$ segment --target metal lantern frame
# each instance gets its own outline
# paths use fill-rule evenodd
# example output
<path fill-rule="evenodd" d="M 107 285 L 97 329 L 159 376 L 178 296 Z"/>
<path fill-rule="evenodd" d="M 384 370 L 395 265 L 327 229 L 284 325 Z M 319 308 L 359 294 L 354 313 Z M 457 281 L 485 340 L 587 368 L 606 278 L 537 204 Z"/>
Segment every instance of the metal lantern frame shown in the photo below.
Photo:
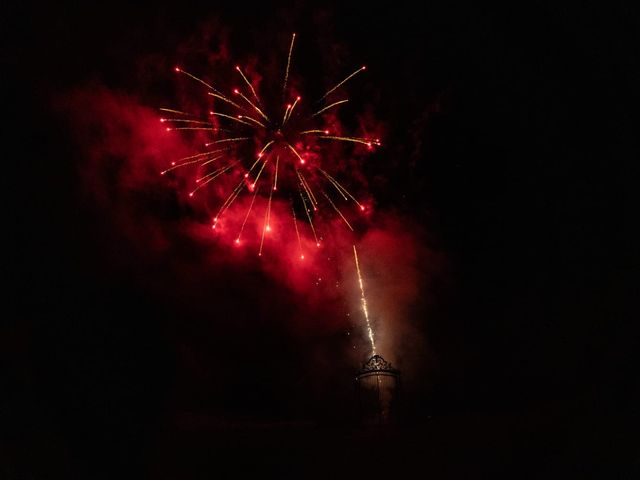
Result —
<path fill-rule="evenodd" d="M 392 379 L 393 390 L 391 400 L 393 404 L 397 403 L 400 389 L 400 371 L 394 368 L 391 363 L 386 361 L 382 356 L 375 354 L 368 361 L 364 363 L 361 369 L 357 372 L 356 377 L 359 409 L 361 420 L 364 420 L 363 392 L 366 387 L 362 384 L 375 376 L 375 388 L 377 399 L 377 403 L 374 422 L 368 422 L 380 425 L 393 423 L 394 418 L 397 412 L 393 411 L 391 403 L 389 406 L 390 410 L 385 416 L 385 405 L 382 393 L 381 384 L 381 379 Z"/>

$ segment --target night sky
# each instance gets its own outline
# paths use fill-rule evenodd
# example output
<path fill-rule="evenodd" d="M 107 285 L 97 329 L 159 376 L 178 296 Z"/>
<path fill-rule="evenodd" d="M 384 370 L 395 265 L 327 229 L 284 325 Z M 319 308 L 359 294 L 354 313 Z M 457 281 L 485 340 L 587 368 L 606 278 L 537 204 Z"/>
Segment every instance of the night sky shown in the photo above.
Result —
<path fill-rule="evenodd" d="M 191 5 L 160 1 L 146 6 L 56 4 L 35 7 L 24 2 L 2 6 L 3 120 L 5 219 L 5 313 L 0 332 L 2 360 L 0 478 L 15 479 L 134 477 L 160 479 L 353 476 L 377 473 L 430 478 L 635 478 L 640 468 L 640 444 L 637 433 L 639 392 L 634 360 L 638 347 L 638 172 L 639 15 L 636 7 L 539 2 L 536 6 L 502 8 L 432 1 L 420 8 L 390 2 L 291 2 L 259 5 L 201 2 Z M 351 297 L 295 283 L 288 271 L 229 255 L 224 244 L 205 242 L 190 230 L 199 213 L 158 178 L 138 173 L 121 181 L 139 147 L 132 117 L 174 97 L 180 88 L 171 67 L 184 61 L 193 65 L 207 32 L 221 32 L 239 58 L 280 58 L 293 30 L 300 36 L 300 68 L 336 79 L 352 65 L 367 64 L 367 76 L 349 91 L 381 128 L 384 145 L 359 167 L 377 209 L 371 223 L 356 228 L 373 296 L 395 334 L 383 353 L 403 370 L 402 422 L 392 430 L 371 431 L 358 428 L 353 375 L 368 356 L 357 302 Z"/>

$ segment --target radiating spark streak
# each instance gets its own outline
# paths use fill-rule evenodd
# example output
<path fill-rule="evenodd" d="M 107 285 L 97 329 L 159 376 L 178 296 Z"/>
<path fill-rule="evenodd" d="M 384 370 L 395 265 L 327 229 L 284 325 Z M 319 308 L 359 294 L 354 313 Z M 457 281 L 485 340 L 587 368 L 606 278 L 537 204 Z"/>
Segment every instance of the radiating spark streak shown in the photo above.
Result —
<path fill-rule="evenodd" d="M 346 218 L 339 209 L 334 203 L 328 195 L 323 191 L 322 192 L 323 194 L 333 208 L 339 215 L 343 220 L 348 227 L 353 231 L 352 227 Z"/>
<path fill-rule="evenodd" d="M 265 115 L 263 111 L 241 92 L 237 89 L 233 92 L 239 95 L 248 103 L 268 122 L 270 121 L 268 117 Z"/>
<path fill-rule="evenodd" d="M 286 144 L 291 151 L 297 156 L 300 161 L 300 163 L 304 164 L 305 162 L 305 161 L 300 155 L 297 151 L 291 144 L 287 143 Z"/>
<path fill-rule="evenodd" d="M 264 146 L 257 156 L 256 160 L 255 161 L 252 165 L 249 170 L 245 175 L 245 178 L 249 177 L 248 176 L 262 158 L 264 152 L 270 145 L 274 143 L 274 141 L 270 141 Z"/>
<path fill-rule="evenodd" d="M 187 119 L 179 119 L 167 118 L 163 118 L 159 120 L 164 123 L 164 122 L 185 123 L 201 124 L 214 126 L 211 122 L 206 121 L 202 121 Z"/>
<path fill-rule="evenodd" d="M 324 134 L 328 134 L 328 132 L 327 130 L 315 129 L 311 129 L 313 130 L 309 130 L 301 131 L 300 134 L 305 134 L 317 133 Z"/>
<path fill-rule="evenodd" d="M 271 201 L 274 189 L 272 188 L 270 192 L 268 206 L 267 213 L 268 211 L 267 222 L 267 230 L 270 231 L 270 219 Z M 275 178 L 274 181 L 275 183 Z"/>
<path fill-rule="evenodd" d="M 214 97 L 224 101 L 241 110 L 243 109 L 242 107 L 231 100 L 225 96 L 217 93 L 209 92 L 208 91 L 208 95 L 214 96 Z"/>
<path fill-rule="evenodd" d="M 287 63 L 284 80 L 282 94 L 282 96 L 284 99 L 286 90 L 288 79 L 290 64 L 291 61 L 293 48 L 296 35 L 297 34 L 293 33 L 287 59 Z"/>
<path fill-rule="evenodd" d="M 328 139 L 349 142 L 358 143 L 363 144 L 369 146 L 375 145 L 379 145 L 379 141 L 371 140 L 364 138 L 353 137 L 333 136 L 325 135 L 317 137 L 320 139 Z"/>
<path fill-rule="evenodd" d="M 360 209 L 364 211 L 364 208 L 356 198 L 339 182 L 325 171 L 321 168 L 318 168 L 323 174 L 340 192 L 343 196 L 346 195 L 353 200 Z"/>
<path fill-rule="evenodd" d="M 242 203 L 243 220 L 236 241 L 239 242 L 250 216 L 257 219 L 257 196 L 265 197 L 265 189 L 269 188 L 269 199 L 264 212 L 264 221 L 258 254 L 262 255 L 265 237 L 269 233 L 272 199 L 279 186 L 278 179 L 287 193 L 297 188 L 300 198 L 296 198 L 294 190 L 291 205 L 301 259 L 305 259 L 300 235 L 309 236 L 309 232 L 299 228 L 298 222 L 308 223 L 317 245 L 320 246 L 314 222 L 320 219 L 315 213 L 321 207 L 328 210 L 329 204 L 351 230 L 354 229 L 340 209 L 352 200 L 363 210 L 365 209 L 348 190 L 333 177 L 315 164 L 315 155 L 309 156 L 308 148 L 287 139 L 289 133 L 305 140 L 314 138 L 361 144 L 369 147 L 380 144 L 379 140 L 342 135 L 336 131 L 322 128 L 321 115 L 350 101 L 346 95 L 340 94 L 344 85 L 366 67 L 355 70 L 326 92 L 304 120 L 307 125 L 301 122 L 301 97 L 294 97 L 289 104 L 284 101 L 293 94 L 289 77 L 291 72 L 296 36 L 295 32 L 291 38 L 282 87 L 282 106 L 286 106 L 285 111 L 265 109 L 271 102 L 262 103 L 255 87 L 239 65 L 235 67 L 243 82 L 227 96 L 205 80 L 176 67 L 176 71 L 207 88 L 204 92 L 216 99 L 208 101 L 222 111 L 210 112 L 211 117 L 203 117 L 178 110 L 161 108 L 162 122 L 168 122 L 168 130 L 201 130 L 209 132 L 210 142 L 204 145 L 218 149 L 184 158 L 171 164 L 162 174 L 174 169 L 191 165 L 195 172 L 195 184 L 191 195 L 225 173 L 233 178 L 232 189 L 224 194 L 213 225 L 229 210 L 235 210 L 234 203 L 240 195 L 252 195 L 250 202 Z M 258 146 L 263 145 L 256 157 L 244 159 L 244 146 Z M 297 219 L 300 199 L 306 214 Z M 324 178 L 319 178 L 317 172 L 308 172 L 308 167 L 319 169 Z M 279 171 L 279 157 L 283 155 L 283 170 Z M 275 153 L 275 169 L 268 164 Z M 296 176 L 287 168 L 286 163 L 292 166 Z M 276 123 L 281 114 L 282 123 Z M 216 127 L 220 124 L 229 130 Z M 321 198 L 322 194 L 327 200 L 327 204 Z M 289 149 L 294 155 L 286 154 Z M 221 102 L 228 105 L 221 108 Z M 223 134 L 217 132 L 236 132 Z"/>
<path fill-rule="evenodd" d="M 200 167 L 202 167 L 219 159 L 223 157 L 225 155 L 220 155 L 206 161 L 201 164 Z"/>
<path fill-rule="evenodd" d="M 233 132 L 227 129 L 218 127 L 214 124 L 210 122 L 198 121 L 190 121 L 184 120 L 185 123 L 198 125 L 197 127 L 189 126 L 177 126 L 167 127 L 166 131 L 192 130 L 206 130 L 214 132 Z M 177 122 L 177 120 L 170 120 L 173 121 Z M 252 125 L 248 124 L 249 126 L 253 127 Z M 205 125 L 207 126 L 200 126 Z"/>
<path fill-rule="evenodd" d="M 286 107 L 281 124 L 283 127 L 285 123 L 287 118 L 288 113 L 291 108 L 291 104 L 288 104 Z"/>
<path fill-rule="evenodd" d="M 205 146 L 209 146 L 215 144 L 230 142 L 239 142 L 247 140 L 248 140 L 252 137 L 236 137 L 234 138 L 227 138 L 218 140 L 211 142 L 205 144 Z"/>
<path fill-rule="evenodd" d="M 320 101 L 327 97 L 329 95 L 334 91 L 345 83 L 360 72 L 365 70 L 367 68 L 364 66 L 349 75 L 335 86 L 325 93 L 320 99 Z"/>
<path fill-rule="evenodd" d="M 266 126 L 262 123 L 256 119 L 255 119 L 252 117 L 245 115 L 241 115 L 237 117 L 240 119 L 246 119 L 251 121 L 261 127 L 266 128 Z M 246 123 L 249 125 L 253 127 L 253 125 Z M 245 123 L 247 122 L 242 122 Z"/>
<path fill-rule="evenodd" d="M 244 185 L 244 181 L 242 181 L 238 183 L 238 184 L 232 191 L 226 199 L 225 201 L 220 208 L 215 218 L 215 222 L 217 222 L 220 217 L 225 210 L 227 206 L 228 205 L 233 201 L 234 195 L 237 195 Z"/>
<path fill-rule="evenodd" d="M 160 172 L 161 176 L 168 172 L 176 169 L 181 167 L 197 163 L 201 161 L 201 159 L 195 159 L 197 160 L 192 160 L 181 164 L 175 165 Z"/>
<path fill-rule="evenodd" d="M 259 179 L 266 165 L 267 161 L 266 158 L 265 160 L 262 164 L 262 165 L 255 178 L 252 184 L 254 185 L 254 186 L 258 184 Z"/>
<path fill-rule="evenodd" d="M 267 148 L 275 142 L 276 141 L 272 140 L 265 145 L 259 153 L 258 156 L 262 156 L 263 154 L 267 149 Z"/>
<path fill-rule="evenodd" d="M 285 112 L 285 117 L 283 121 L 283 127 L 290 117 L 296 105 L 301 98 L 301 97 L 298 96 L 292 105 L 290 109 L 288 109 L 288 113 Z"/>
<path fill-rule="evenodd" d="M 255 167 L 260 161 L 262 157 L 260 156 L 258 156 L 245 175 L 245 178 L 248 178 L 249 174 L 252 172 Z"/>
<path fill-rule="evenodd" d="M 337 101 L 323 108 L 311 115 L 311 119 L 312 118 L 335 106 L 348 102 L 348 99 L 342 99 L 344 100 Z"/>
<path fill-rule="evenodd" d="M 315 212 L 318 208 L 318 206 L 317 201 L 313 195 L 313 193 L 306 182 L 302 181 L 302 184 L 312 207 Z"/>
<path fill-rule="evenodd" d="M 170 131 L 175 131 L 192 130 L 196 130 L 215 131 L 219 131 L 219 129 L 212 127 L 170 127 L 165 130 Z"/>
<path fill-rule="evenodd" d="M 357 250 L 355 245 L 353 245 L 354 256 L 359 283 L 361 294 L 361 303 L 363 312 L 365 317 L 368 335 L 371 345 L 372 351 L 372 355 L 376 355 L 376 350 L 373 331 L 369 318 L 368 311 L 363 282 L 358 259 Z"/>
<path fill-rule="evenodd" d="M 239 123 L 241 123 L 250 126 L 254 126 L 249 123 L 244 121 L 240 118 L 225 114 L 217 112 L 210 112 L 210 115 L 217 116 L 229 119 Z"/>
<path fill-rule="evenodd" d="M 265 231 L 270 230 L 270 214 L 272 198 L 274 187 L 270 192 L 266 210 L 265 209 L 265 214 L 261 239 L 258 256 L 261 256 L 262 254 L 263 247 L 265 235 Z M 274 183 L 275 185 L 275 180 Z"/>
<path fill-rule="evenodd" d="M 218 90 L 211 85 L 206 82 L 198 77 L 176 66 L 175 70 L 180 73 L 182 73 L 205 86 L 214 92 L 220 95 L 222 95 Z"/>
<path fill-rule="evenodd" d="M 331 184 L 335 187 L 338 192 L 343 198 L 344 200 L 348 200 L 348 199 L 345 195 L 342 190 L 336 182 L 331 178 L 325 174 L 325 175 Z"/>
<path fill-rule="evenodd" d="M 217 222 L 220 218 L 222 216 L 235 200 L 244 186 L 245 184 L 244 177 L 238 184 L 227 198 L 223 204 L 218 211 L 214 219 L 214 229 Z"/>
<path fill-rule="evenodd" d="M 254 88 L 247 78 L 244 74 L 239 66 L 236 66 L 236 69 L 240 74 L 245 82 L 249 87 L 254 97 L 258 103 L 261 103 L 259 98 Z"/>
<path fill-rule="evenodd" d="M 173 109 L 165 108 L 159 108 L 159 110 L 168 112 L 173 113 L 190 116 L 194 116 L 192 114 L 185 112 Z"/>
<path fill-rule="evenodd" d="M 213 176 L 200 184 L 188 194 L 190 195 L 188 196 L 193 197 L 194 195 L 197 191 L 205 186 L 216 178 L 218 176 Z"/>
<path fill-rule="evenodd" d="M 256 188 L 252 197 L 252 199 L 249 207 L 245 216 L 239 233 L 237 237 L 236 242 L 239 242 L 240 239 L 245 226 L 248 218 L 253 207 L 259 188 Z"/>
<path fill-rule="evenodd" d="M 197 183 L 215 174 L 220 171 L 226 172 L 230 167 L 239 163 L 239 161 L 236 161 L 231 164 L 209 173 L 201 177 L 196 179 Z M 201 167 L 205 165 L 223 157 L 223 155 L 214 158 L 200 165 Z"/>
<path fill-rule="evenodd" d="M 219 149 L 203 153 L 180 159 L 179 161 L 187 160 L 186 162 L 175 164 L 161 172 L 161 176 L 168 172 L 184 166 L 191 165 L 202 161 L 203 159 L 200 157 L 205 157 L 208 155 L 222 151 L 224 151 L 227 149 Z M 203 166 L 211 162 L 208 160 L 204 160 L 206 161 L 199 166 Z M 214 158 L 220 158 L 219 156 Z M 171 163 L 176 163 L 175 161 Z"/>
<path fill-rule="evenodd" d="M 309 222 L 310 228 L 312 232 L 317 246 L 319 246 L 319 244 L 315 229 L 313 223 L 310 213 L 309 209 L 307 206 L 306 201 L 303 195 L 301 190 L 299 188 L 299 193 L 302 200 L 305 213 Z"/>
<path fill-rule="evenodd" d="M 242 189 L 242 187 L 240 187 L 234 194 L 226 206 L 224 210 L 220 215 L 221 215 L 228 210 L 239 195 Z"/>
<path fill-rule="evenodd" d="M 295 210 L 292 203 L 292 209 L 293 219 L 299 250 L 301 260 L 302 259 L 304 259 L 304 253 L 303 255 L 301 240 L 298 227 L 297 224 L 297 220 L 295 212 Z"/>
<path fill-rule="evenodd" d="M 314 205 L 314 209 L 317 209 L 317 200 L 309 184 L 303 174 L 298 169 L 297 172 L 301 181 L 305 187 L 309 195 L 313 205 Z"/>
<path fill-rule="evenodd" d="M 196 182 L 200 182 L 198 186 L 193 190 L 189 194 L 189 196 L 193 196 L 196 192 L 221 175 L 225 173 L 239 162 L 235 162 L 231 164 L 215 171 L 196 180 Z M 202 182 L 203 179 L 206 179 L 206 181 Z"/>
<path fill-rule="evenodd" d="M 240 192 L 246 185 L 245 181 L 248 176 L 258 162 L 259 158 L 252 166 L 249 170 L 243 177 L 238 184 L 224 202 L 215 218 L 216 220 L 228 209 Z"/>
<path fill-rule="evenodd" d="M 219 149 L 213 150 L 206 152 L 204 152 L 186 157 L 180 158 L 178 161 L 188 160 L 205 156 L 223 151 L 227 151 L 229 149 L 227 148 L 222 148 L 224 149 Z M 178 162 L 174 162 L 172 163 L 176 163 Z"/>
<path fill-rule="evenodd" d="M 276 158 L 275 175 L 273 189 L 274 192 L 277 188 L 278 169 L 279 165 L 279 156 L 278 154 Z"/>
<path fill-rule="evenodd" d="M 308 190 L 306 185 L 302 179 L 298 170 L 296 168 L 296 174 L 298 177 L 299 182 L 301 186 L 302 186 L 308 197 L 311 204 L 314 208 L 315 209 L 316 208 L 312 199 L 311 196 L 310 192 Z"/>

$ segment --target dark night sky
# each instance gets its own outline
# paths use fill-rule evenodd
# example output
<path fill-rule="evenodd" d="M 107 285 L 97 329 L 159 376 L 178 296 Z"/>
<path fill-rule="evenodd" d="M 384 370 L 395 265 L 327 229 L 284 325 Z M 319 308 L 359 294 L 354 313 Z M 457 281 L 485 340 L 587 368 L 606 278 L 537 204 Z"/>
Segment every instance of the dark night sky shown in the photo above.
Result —
<path fill-rule="evenodd" d="M 435 478 L 483 478 L 494 473 L 526 478 L 629 478 L 640 457 L 637 429 L 639 394 L 634 362 L 638 341 L 638 146 L 639 16 L 630 6 L 556 6 L 556 1 L 506 9 L 428 1 L 421 11 L 388 3 L 378 6 L 356 2 L 322 2 L 331 21 L 325 33 L 375 69 L 375 84 L 381 93 L 377 113 L 387 126 L 391 154 L 407 160 L 408 170 L 371 166 L 368 175 L 385 175 L 385 182 L 371 184 L 383 207 L 401 213 L 429 233 L 420 240 L 447 260 L 445 272 L 429 286 L 432 302 L 418 301 L 412 315 L 430 345 L 418 378 L 406 387 L 406 424 L 396 432 L 371 436 L 351 428 L 352 370 L 340 354 L 319 363 L 317 356 L 340 350 L 345 340 L 330 329 L 303 336 L 284 319 L 292 309 L 283 295 L 256 321 L 251 312 L 265 307 L 258 294 L 245 295 L 245 282 L 277 291 L 261 273 L 227 271 L 207 277 L 216 287 L 206 295 L 223 304 L 216 319 L 184 304 L 205 294 L 188 291 L 164 298 L 150 283 L 171 281 L 157 257 L 139 258 L 96 212 L 81 188 L 78 169 L 83 155 L 58 104 L 61 97 L 92 82 L 120 91 L 136 91 L 136 63 L 152 55 L 171 55 L 204 19 L 215 18 L 247 42 L 263 29 L 317 33 L 319 9 L 297 1 L 278 8 L 201 2 L 189 8 L 162 0 L 150 6 L 54 4 L 36 8 L 23 3 L 2 6 L 2 84 L 9 108 L 3 108 L 6 214 L 5 275 L 9 298 L 0 334 L 3 363 L 9 367 L 2 380 L 1 478 L 114 478 L 126 472 L 147 478 L 216 478 L 216 473 L 237 472 L 234 461 L 247 462 L 247 471 L 304 477 L 310 464 L 352 473 L 347 457 L 363 458 L 368 441 L 392 442 L 381 465 L 405 479 L 411 467 Z"/>

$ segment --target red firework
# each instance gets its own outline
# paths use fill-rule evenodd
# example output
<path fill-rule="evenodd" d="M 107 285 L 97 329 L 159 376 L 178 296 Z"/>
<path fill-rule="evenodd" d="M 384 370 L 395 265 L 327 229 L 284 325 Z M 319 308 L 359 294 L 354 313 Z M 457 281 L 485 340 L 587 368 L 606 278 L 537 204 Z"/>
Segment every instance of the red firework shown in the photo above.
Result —
<path fill-rule="evenodd" d="M 298 222 L 305 222 L 317 248 L 322 238 L 313 223 L 322 208 L 339 216 L 347 227 L 353 230 L 349 217 L 340 207 L 340 203 L 350 203 L 360 212 L 367 210 L 326 168 L 326 145 L 330 142 L 344 142 L 370 150 L 380 145 L 379 139 L 343 135 L 341 127 L 334 114 L 336 109 L 350 100 L 344 95 L 337 97 L 343 85 L 367 67 L 361 66 L 327 91 L 317 102 L 306 104 L 300 95 L 295 94 L 289 83 L 289 73 L 296 35 L 292 34 L 282 88 L 277 95 L 278 101 L 260 96 L 256 88 L 240 66 L 234 67 L 245 87 L 235 88 L 228 94 L 178 66 L 175 70 L 206 88 L 208 98 L 214 105 L 207 118 L 199 118 L 184 111 L 166 108 L 160 109 L 171 117 L 159 119 L 169 124 L 167 131 L 197 130 L 212 136 L 205 144 L 205 151 L 174 161 L 161 175 L 183 168 L 194 168 L 194 187 L 188 192 L 191 197 L 220 178 L 235 180 L 219 201 L 212 219 L 212 229 L 219 229 L 229 211 L 240 207 L 236 201 L 245 191 L 249 196 L 236 224 L 235 244 L 239 245 L 248 220 L 257 207 L 256 198 L 264 207 L 260 220 L 258 255 L 262 255 L 265 238 L 272 231 L 274 194 L 288 199 L 300 257 L 305 259 Z"/>

